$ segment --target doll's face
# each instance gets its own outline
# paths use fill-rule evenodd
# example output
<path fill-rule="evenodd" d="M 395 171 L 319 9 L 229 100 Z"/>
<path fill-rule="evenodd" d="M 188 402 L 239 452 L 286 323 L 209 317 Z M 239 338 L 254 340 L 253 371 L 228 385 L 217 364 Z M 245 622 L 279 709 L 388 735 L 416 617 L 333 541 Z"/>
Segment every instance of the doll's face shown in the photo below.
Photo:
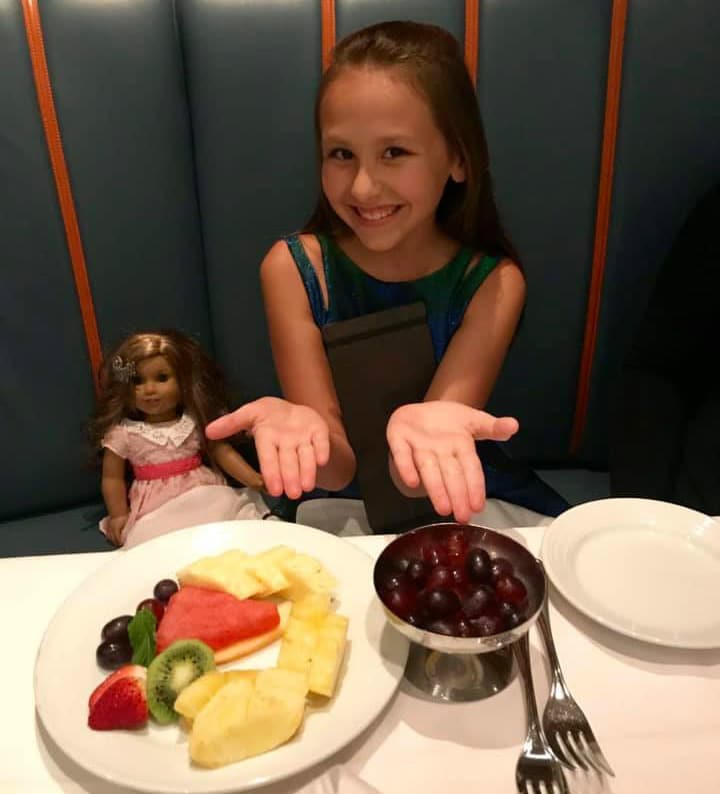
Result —
<path fill-rule="evenodd" d="M 136 373 L 132 380 L 134 388 L 133 393 L 134 408 L 144 415 L 145 421 L 153 423 L 169 421 L 177 417 L 177 407 L 180 401 L 180 390 L 174 369 L 163 355 L 157 355 L 139 362 L 136 367 Z"/>

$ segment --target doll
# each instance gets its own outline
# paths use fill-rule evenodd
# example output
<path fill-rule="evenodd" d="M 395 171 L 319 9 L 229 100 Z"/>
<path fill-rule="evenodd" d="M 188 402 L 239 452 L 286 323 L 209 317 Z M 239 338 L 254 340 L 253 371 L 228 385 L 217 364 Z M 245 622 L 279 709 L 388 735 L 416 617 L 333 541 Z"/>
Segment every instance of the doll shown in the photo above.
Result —
<path fill-rule="evenodd" d="M 116 545 L 134 545 L 157 535 L 197 523 L 238 518 L 260 518 L 267 510 L 259 494 L 250 490 L 262 488 L 261 477 L 229 443 L 208 441 L 204 432 L 206 424 L 226 411 L 223 379 L 218 367 L 194 340 L 177 331 L 139 332 L 126 338 L 104 361 L 100 375 L 100 397 L 90 432 L 92 445 L 102 456 L 102 493 L 109 515 L 100 522 L 100 530 Z M 223 471 L 239 482 L 252 488 L 237 490 L 227 486 Z M 133 477 L 128 489 L 128 473 Z"/>

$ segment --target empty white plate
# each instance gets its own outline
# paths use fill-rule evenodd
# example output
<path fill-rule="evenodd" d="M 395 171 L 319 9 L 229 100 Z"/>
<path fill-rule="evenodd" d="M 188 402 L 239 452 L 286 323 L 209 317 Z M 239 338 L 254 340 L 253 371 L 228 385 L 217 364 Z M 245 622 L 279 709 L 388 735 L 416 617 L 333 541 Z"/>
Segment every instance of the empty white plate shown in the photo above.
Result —
<path fill-rule="evenodd" d="M 720 647 L 720 523 L 707 515 L 669 503 L 645 499 L 618 499 L 592 501 L 572 508 L 559 516 L 545 531 L 541 554 L 548 576 L 561 594 L 578 609 L 602 625 L 636 639 L 665 646 L 696 649 Z"/>

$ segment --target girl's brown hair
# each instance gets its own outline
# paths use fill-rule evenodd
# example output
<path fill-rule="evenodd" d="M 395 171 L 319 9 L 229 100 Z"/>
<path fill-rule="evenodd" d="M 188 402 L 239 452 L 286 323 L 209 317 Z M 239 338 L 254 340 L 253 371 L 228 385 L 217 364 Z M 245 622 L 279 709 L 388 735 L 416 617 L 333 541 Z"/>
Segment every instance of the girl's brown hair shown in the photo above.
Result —
<path fill-rule="evenodd" d="M 346 69 L 364 67 L 401 70 L 406 78 L 426 99 L 438 128 L 443 135 L 450 150 L 461 157 L 466 171 L 466 181 L 457 184 L 449 178 L 437 210 L 437 222 L 446 234 L 462 244 L 493 255 L 509 256 L 519 264 L 516 252 L 501 224 L 492 189 L 487 142 L 474 88 L 465 64 L 459 43 L 449 32 L 437 26 L 407 21 L 382 22 L 360 30 L 341 40 L 334 50 L 331 64 L 322 77 L 315 104 L 316 145 L 319 161 L 322 162 L 320 110 L 327 87 Z M 303 231 L 336 235 L 347 231 L 347 227 L 332 209 L 322 191 L 314 212 Z"/>
<path fill-rule="evenodd" d="M 164 356 L 175 372 L 180 392 L 179 413 L 185 411 L 194 419 L 200 431 L 202 450 L 207 458 L 207 441 L 203 431 L 206 424 L 219 416 L 227 410 L 224 380 L 220 369 L 195 340 L 176 330 L 160 330 L 133 334 L 120 343 L 103 361 L 99 375 L 100 391 L 95 415 L 89 429 L 90 440 L 94 450 L 100 451 L 103 437 L 110 428 L 124 418 L 142 419 L 142 415 L 131 407 L 134 385 L 132 377 L 120 378 L 112 365 L 115 361 L 118 368 L 129 367 L 125 370 L 128 374 L 141 361 L 159 355 Z"/>

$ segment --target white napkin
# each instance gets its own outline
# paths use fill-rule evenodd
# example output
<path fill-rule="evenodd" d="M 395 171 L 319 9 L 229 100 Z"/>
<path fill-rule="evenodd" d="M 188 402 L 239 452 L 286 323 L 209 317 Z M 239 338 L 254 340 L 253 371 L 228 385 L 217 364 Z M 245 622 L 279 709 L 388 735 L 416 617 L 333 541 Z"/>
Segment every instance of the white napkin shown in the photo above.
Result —
<path fill-rule="evenodd" d="M 298 791 L 297 794 L 381 794 L 378 790 L 365 782 L 344 767 L 338 765 L 331 768 L 318 778 Z"/>

